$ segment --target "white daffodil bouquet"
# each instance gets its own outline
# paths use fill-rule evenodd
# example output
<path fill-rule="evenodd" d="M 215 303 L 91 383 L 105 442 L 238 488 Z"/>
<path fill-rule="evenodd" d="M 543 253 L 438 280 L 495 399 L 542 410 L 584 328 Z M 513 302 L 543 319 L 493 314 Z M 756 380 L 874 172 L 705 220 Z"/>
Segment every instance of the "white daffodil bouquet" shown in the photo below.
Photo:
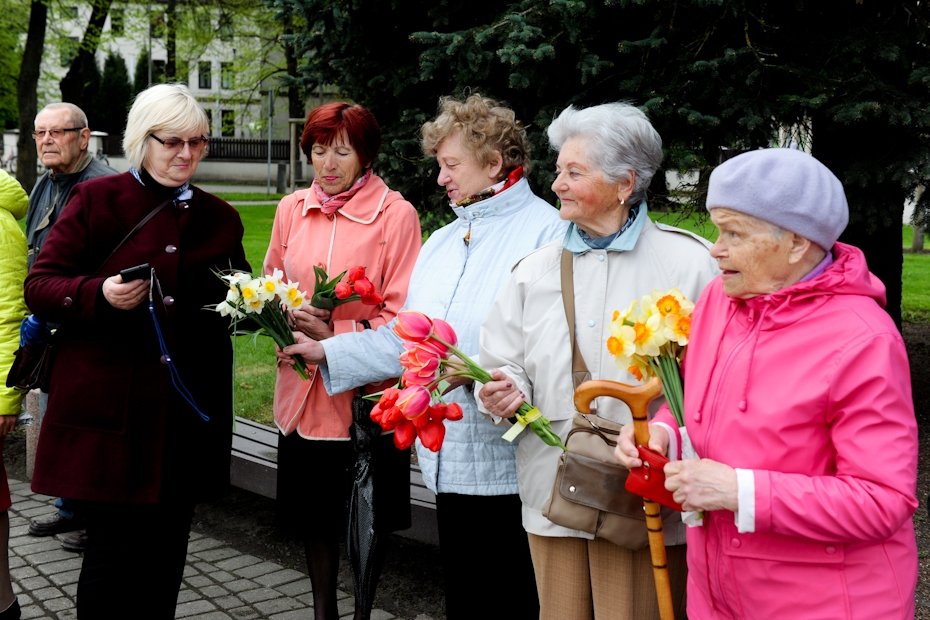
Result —
<path fill-rule="evenodd" d="M 681 377 L 680 364 L 689 340 L 691 316 L 695 304 L 687 299 L 681 291 L 674 288 L 665 293 L 655 290 L 641 299 L 640 314 L 634 316 L 638 303 L 635 299 L 625 311 L 615 311 L 609 327 L 611 334 L 607 341 L 607 348 L 620 368 L 628 371 L 641 381 L 657 374 L 662 382 L 666 400 L 679 425 L 683 427 L 683 385 Z"/>
<path fill-rule="evenodd" d="M 233 321 L 248 317 L 261 326 L 258 332 L 271 337 L 281 349 L 296 343 L 287 319 L 287 311 L 298 309 L 307 303 L 306 294 L 300 290 L 298 282 L 285 283 L 282 270 L 275 269 L 272 274 L 258 277 L 248 272 L 217 273 L 217 275 L 228 284 L 229 289 L 223 302 L 216 304 L 215 310 L 223 316 L 231 316 Z M 294 355 L 295 369 L 303 380 L 308 378 L 306 363 L 300 356 Z"/>

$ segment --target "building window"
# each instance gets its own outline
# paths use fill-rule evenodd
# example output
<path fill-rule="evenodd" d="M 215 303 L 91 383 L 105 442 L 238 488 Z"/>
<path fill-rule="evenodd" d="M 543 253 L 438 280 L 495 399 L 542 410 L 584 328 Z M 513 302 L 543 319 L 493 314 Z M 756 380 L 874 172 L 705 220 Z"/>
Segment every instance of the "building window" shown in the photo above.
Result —
<path fill-rule="evenodd" d="M 221 41 L 230 41 L 233 37 L 232 20 L 225 13 L 220 15 L 218 26 L 218 35 Z"/>
<path fill-rule="evenodd" d="M 153 83 L 165 83 L 167 79 L 166 72 L 166 60 L 162 60 L 154 59 L 152 62 L 152 75 Z"/>
<path fill-rule="evenodd" d="M 221 89 L 234 89 L 234 76 L 233 63 L 223 62 L 225 63 L 221 63 Z"/>
<path fill-rule="evenodd" d="M 79 15 L 78 6 L 67 6 L 63 8 L 63 17 L 66 19 L 74 19 L 74 20 L 78 19 Z"/>
<path fill-rule="evenodd" d="M 122 35 L 124 31 L 124 24 L 125 10 L 121 8 L 112 8 L 110 11 L 110 29 L 112 34 L 117 35 Z"/>
<path fill-rule="evenodd" d="M 213 132 L 213 109 L 204 109 L 208 120 L 208 126 L 207 137 L 212 136 Z"/>
<path fill-rule="evenodd" d="M 150 36 L 153 38 L 163 38 L 165 31 L 165 17 L 163 13 L 159 13 L 151 16 L 150 27 Z"/>
<path fill-rule="evenodd" d="M 207 61 L 205 62 L 199 62 L 198 67 L 198 87 L 201 89 L 205 89 L 209 90 L 212 89 L 212 62 Z"/>
<path fill-rule="evenodd" d="M 79 51 L 79 41 L 78 37 L 68 37 L 62 40 L 62 44 L 60 48 L 60 57 L 61 67 L 69 67 Z"/>
<path fill-rule="evenodd" d="M 221 135 L 224 137 L 235 137 L 235 112 L 232 110 L 221 110 Z"/>

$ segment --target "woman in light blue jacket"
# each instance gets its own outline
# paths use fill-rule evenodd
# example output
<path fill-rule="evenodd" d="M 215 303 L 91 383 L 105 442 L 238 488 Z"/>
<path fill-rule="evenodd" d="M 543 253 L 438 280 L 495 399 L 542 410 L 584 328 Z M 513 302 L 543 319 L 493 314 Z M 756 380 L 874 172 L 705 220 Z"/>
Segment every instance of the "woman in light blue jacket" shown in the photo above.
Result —
<path fill-rule="evenodd" d="M 524 176 L 531 165 L 524 132 L 513 111 L 475 93 L 462 102 L 449 98 L 442 100 L 438 117 L 422 127 L 424 152 L 436 158 L 440 168 L 437 183 L 445 187 L 457 220 L 433 233 L 420 252 L 410 283 L 406 307 L 448 322 L 458 334 L 459 348 L 478 362 L 480 327 L 501 286 L 507 282 L 511 267 L 530 251 L 563 236 L 567 224 L 559 218 L 558 211 L 534 194 Z M 439 453 L 430 452 L 417 441 L 417 453 L 426 486 L 437 494 L 437 515 L 448 619 L 477 618 L 494 608 L 496 617 L 538 619 L 538 602 L 526 535 L 522 527 L 514 445 L 501 439 L 502 430 L 487 423 L 477 410 L 471 383 L 457 386 L 443 398 L 462 405 L 464 419 L 446 425 L 445 441 Z M 284 353 L 301 353 L 309 362 L 318 363 L 328 392 L 335 394 L 403 374 L 398 357 L 403 350 L 400 339 L 392 332 L 393 322 L 382 329 L 345 334 L 318 342 L 302 340 Z M 520 587 L 486 588 L 482 597 L 475 597 L 474 573 L 467 570 L 477 556 L 497 574 L 514 576 Z"/>

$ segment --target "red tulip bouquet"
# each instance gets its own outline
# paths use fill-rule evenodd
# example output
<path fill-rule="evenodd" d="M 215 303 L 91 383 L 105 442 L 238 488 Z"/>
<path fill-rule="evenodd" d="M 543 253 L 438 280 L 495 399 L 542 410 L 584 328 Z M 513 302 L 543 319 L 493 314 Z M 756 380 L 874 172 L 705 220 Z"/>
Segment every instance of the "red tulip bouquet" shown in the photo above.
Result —
<path fill-rule="evenodd" d="M 361 266 L 353 267 L 330 279 L 323 265 L 314 266 L 315 282 L 313 294 L 309 304 L 320 309 L 331 310 L 340 305 L 354 301 L 359 301 L 367 305 L 380 305 L 383 301 L 383 297 L 375 291 L 375 287 L 365 275 L 365 268 Z"/>
<path fill-rule="evenodd" d="M 384 391 L 370 416 L 385 430 L 395 430 L 394 444 L 401 449 L 407 449 L 418 436 L 425 447 L 435 453 L 441 448 L 445 433 L 444 420 L 456 421 L 463 417 L 463 411 L 457 403 L 444 404 L 441 394 L 448 385 L 447 379 L 454 376 L 465 377 L 485 384 L 493 380 L 487 372 L 456 347 L 458 338 L 452 327 L 442 319 L 431 319 L 420 312 L 404 311 L 398 314 L 394 331 L 404 342 L 405 352 L 400 355 L 400 363 L 405 369 L 398 388 L 390 388 Z M 548 420 L 525 401 L 517 411 L 517 422 L 507 438 L 511 440 L 527 425 L 547 444 L 564 448 L 560 439 L 552 430 Z"/>

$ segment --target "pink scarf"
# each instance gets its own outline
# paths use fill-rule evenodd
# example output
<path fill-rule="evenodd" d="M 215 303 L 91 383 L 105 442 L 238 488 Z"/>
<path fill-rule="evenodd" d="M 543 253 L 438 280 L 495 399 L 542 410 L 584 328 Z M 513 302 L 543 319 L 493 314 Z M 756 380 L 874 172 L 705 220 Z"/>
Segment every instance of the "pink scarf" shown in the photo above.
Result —
<path fill-rule="evenodd" d="M 368 168 L 362 176 L 347 190 L 335 195 L 331 195 L 325 192 L 321 187 L 316 177 L 312 184 L 312 188 L 321 205 L 323 213 L 328 216 L 332 215 L 349 201 L 361 188 L 365 186 L 373 174 L 371 168 Z"/>

